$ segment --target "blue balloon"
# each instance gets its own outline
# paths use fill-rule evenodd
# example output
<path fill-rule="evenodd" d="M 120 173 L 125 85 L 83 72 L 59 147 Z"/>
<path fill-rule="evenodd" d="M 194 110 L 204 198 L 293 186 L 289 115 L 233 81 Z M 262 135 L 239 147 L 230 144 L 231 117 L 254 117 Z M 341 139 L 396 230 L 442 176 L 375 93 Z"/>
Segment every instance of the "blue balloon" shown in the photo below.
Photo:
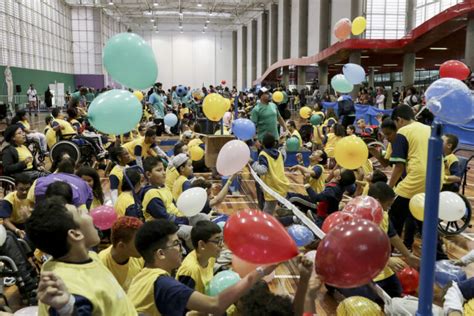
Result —
<path fill-rule="evenodd" d="M 176 93 L 180 98 L 181 96 L 181 98 L 186 96 L 188 92 L 188 91 L 187 87 L 180 85 L 176 88 Z"/>
<path fill-rule="evenodd" d="M 456 266 L 448 260 L 442 260 L 436 262 L 435 269 L 435 282 L 442 287 L 446 286 L 450 281 L 460 282 L 466 280 L 467 278 L 465 271 L 460 267 Z"/>
<path fill-rule="evenodd" d="M 364 68 L 359 65 L 352 63 L 348 63 L 343 66 L 343 73 L 345 77 L 350 83 L 355 84 L 359 84 L 365 80 L 366 73 L 365 72 Z"/>
<path fill-rule="evenodd" d="M 295 224 L 288 227 L 288 232 L 295 242 L 298 247 L 303 247 L 309 244 L 314 241 L 314 235 L 306 226 L 302 225 Z"/>
<path fill-rule="evenodd" d="M 232 127 L 232 131 L 235 136 L 239 139 L 243 141 L 249 140 L 253 138 L 256 132 L 256 128 L 255 125 L 252 121 L 248 119 L 241 118 L 234 121 L 233 120 Z"/>
<path fill-rule="evenodd" d="M 88 119 L 92 126 L 99 131 L 105 133 L 119 135 L 129 132 L 135 128 L 140 121 L 142 116 L 142 105 L 134 95 L 128 91 L 124 90 L 111 90 L 101 94 L 93 100 L 88 110 Z"/>
<path fill-rule="evenodd" d="M 164 120 L 165 125 L 170 126 L 168 127 L 173 127 L 177 124 L 178 120 L 178 119 L 176 115 L 172 113 L 169 113 L 165 115 Z"/>
<path fill-rule="evenodd" d="M 437 117 L 451 124 L 465 124 L 473 119 L 474 111 L 474 99 L 470 89 L 460 80 L 452 78 L 441 78 L 432 83 L 428 88 L 425 93 L 426 104 L 429 110 Z"/>

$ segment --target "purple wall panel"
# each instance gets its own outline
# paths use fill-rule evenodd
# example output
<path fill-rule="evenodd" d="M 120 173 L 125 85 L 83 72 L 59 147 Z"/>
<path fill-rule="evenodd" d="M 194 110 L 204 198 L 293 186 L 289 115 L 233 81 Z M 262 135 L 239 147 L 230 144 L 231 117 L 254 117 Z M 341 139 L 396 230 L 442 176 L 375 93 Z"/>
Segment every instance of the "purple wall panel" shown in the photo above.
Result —
<path fill-rule="evenodd" d="M 78 75 L 74 75 L 74 78 L 76 86 L 81 86 L 92 87 L 96 89 L 100 89 L 104 88 L 104 75 L 82 75 L 76 74 Z"/>

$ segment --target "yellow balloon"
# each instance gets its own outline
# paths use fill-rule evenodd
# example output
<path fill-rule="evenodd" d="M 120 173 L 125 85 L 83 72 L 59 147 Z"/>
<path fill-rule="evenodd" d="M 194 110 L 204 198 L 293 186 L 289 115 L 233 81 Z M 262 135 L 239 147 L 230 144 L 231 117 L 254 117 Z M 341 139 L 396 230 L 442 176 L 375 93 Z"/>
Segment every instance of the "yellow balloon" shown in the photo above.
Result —
<path fill-rule="evenodd" d="M 312 109 L 310 107 L 306 106 L 305 106 L 301 108 L 299 112 L 301 117 L 305 119 L 309 118 L 310 117 L 312 113 Z"/>
<path fill-rule="evenodd" d="M 274 92 L 272 97 L 274 102 L 279 103 L 281 103 L 283 101 L 284 97 L 283 93 L 279 91 L 275 91 L 277 92 Z"/>
<path fill-rule="evenodd" d="M 192 161 L 197 161 L 201 160 L 204 156 L 204 151 L 200 146 L 196 145 L 195 145 L 193 146 L 192 146 L 188 149 L 190 157 Z"/>
<path fill-rule="evenodd" d="M 360 167 L 365 164 L 368 158 L 368 150 L 367 146 L 361 138 L 354 135 L 352 135 L 343 138 L 337 142 L 334 151 L 335 158 L 337 163 L 344 168 L 354 170 Z"/>
<path fill-rule="evenodd" d="M 136 90 L 136 91 L 133 92 L 133 95 L 135 95 L 139 101 L 142 101 L 144 96 L 143 95 L 141 91 Z"/>
<path fill-rule="evenodd" d="M 366 20 L 364 17 L 360 16 L 354 19 L 352 23 L 352 34 L 354 35 L 358 35 L 362 34 L 365 30 L 366 28 Z"/>
<path fill-rule="evenodd" d="M 353 296 L 343 300 L 338 306 L 336 312 L 338 316 L 355 316 L 353 315 L 362 316 L 378 316 L 383 315 L 380 306 L 374 302 L 364 297 L 358 296 Z"/>
<path fill-rule="evenodd" d="M 204 98 L 203 105 L 203 111 L 205 115 L 209 120 L 218 122 L 223 116 L 228 109 L 230 105 L 222 96 L 216 93 L 211 93 Z"/>
<path fill-rule="evenodd" d="M 424 217 L 424 209 L 425 197 L 425 193 L 418 193 L 411 198 L 409 203 L 409 207 L 410 211 L 415 218 L 420 221 L 423 221 Z"/>

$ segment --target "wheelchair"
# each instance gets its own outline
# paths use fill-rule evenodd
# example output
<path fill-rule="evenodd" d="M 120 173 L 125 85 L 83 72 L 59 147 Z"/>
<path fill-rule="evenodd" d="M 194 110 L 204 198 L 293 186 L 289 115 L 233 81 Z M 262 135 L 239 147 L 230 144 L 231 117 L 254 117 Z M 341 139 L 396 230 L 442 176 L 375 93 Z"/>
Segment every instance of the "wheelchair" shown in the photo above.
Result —
<path fill-rule="evenodd" d="M 39 143 L 37 141 L 30 139 L 27 138 L 25 145 L 31 152 L 34 158 L 35 157 L 39 163 L 44 163 L 46 157 L 47 156 L 42 153 Z"/>
<path fill-rule="evenodd" d="M 88 165 L 91 166 L 97 158 L 97 154 L 94 146 L 85 140 L 73 136 L 76 134 L 66 135 L 64 134 L 59 137 L 59 140 L 50 149 L 50 154 L 49 152 L 50 160 L 53 162 L 61 160 L 61 157 L 66 154 L 74 160 L 76 164 L 80 163 L 84 165 Z"/>

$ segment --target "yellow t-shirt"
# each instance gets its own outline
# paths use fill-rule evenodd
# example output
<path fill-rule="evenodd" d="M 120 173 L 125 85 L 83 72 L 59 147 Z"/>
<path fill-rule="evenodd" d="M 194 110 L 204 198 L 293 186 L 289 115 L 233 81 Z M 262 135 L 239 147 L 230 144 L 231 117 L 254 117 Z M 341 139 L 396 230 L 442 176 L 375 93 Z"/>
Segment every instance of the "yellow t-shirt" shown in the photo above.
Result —
<path fill-rule="evenodd" d="M 392 147 L 391 143 L 387 143 L 389 144 L 387 145 L 384 158 L 388 160 L 390 160 L 392 153 Z"/>
<path fill-rule="evenodd" d="M 49 260 L 43 264 L 42 271 L 52 271 L 63 280 L 69 292 L 74 295 L 79 295 L 84 297 L 90 301 L 93 307 L 92 314 L 94 316 L 114 315 L 123 316 L 138 315 L 131 301 L 126 294 L 113 275 L 102 263 L 96 253 L 88 252 L 92 262 L 81 264 L 76 264 L 61 262 L 54 260 Z M 39 315 L 48 315 L 48 306 L 40 302 L 39 305 Z"/>
<path fill-rule="evenodd" d="M 171 192 L 173 189 L 173 185 L 176 180 L 180 175 L 176 168 L 170 164 L 168 167 L 167 166 L 165 178 L 166 177 L 165 181 L 165 185 Z"/>
<path fill-rule="evenodd" d="M 470 316 L 474 315 L 474 299 L 471 299 L 464 304 L 464 315 L 469 316 Z"/>
<path fill-rule="evenodd" d="M 180 281 L 180 277 L 189 277 L 193 280 L 195 285 L 193 289 L 199 292 L 205 294 L 206 288 L 213 277 L 213 270 L 215 262 L 215 258 L 211 258 L 209 259 L 207 267 L 202 267 L 199 263 L 197 258 L 197 254 L 194 249 L 191 253 L 189 253 L 183 261 L 176 274 L 176 279 Z"/>
<path fill-rule="evenodd" d="M 313 178 L 311 175 L 308 182 L 315 192 L 318 193 L 322 192 L 324 190 L 326 178 L 327 178 L 325 173 L 324 172 L 324 168 L 322 165 L 318 164 L 316 165 L 311 165 L 308 167 L 312 170 L 316 167 L 320 167 L 322 171 L 321 176 L 320 174 L 319 178 Z"/>
<path fill-rule="evenodd" d="M 111 176 L 115 176 L 118 180 L 118 186 L 117 190 L 119 196 L 122 191 L 123 173 L 125 166 L 115 165 L 110 172 L 109 176 L 109 180 Z"/>
<path fill-rule="evenodd" d="M 134 201 L 133 195 L 131 191 L 127 191 L 129 192 L 122 192 L 118 197 L 116 202 L 114 206 L 115 211 L 119 217 L 124 216 L 125 216 L 127 208 L 130 206 L 135 204 L 135 199 Z"/>
<path fill-rule="evenodd" d="M 77 133 L 75 129 L 73 127 L 68 121 L 62 119 L 58 119 L 56 118 L 52 121 L 58 123 L 60 127 L 60 132 L 65 138 L 69 138 L 73 136 L 71 135 L 76 135 Z"/>
<path fill-rule="evenodd" d="M 111 252 L 112 246 L 109 247 L 101 251 L 98 255 L 103 264 L 108 268 L 125 292 L 127 292 L 130 285 L 134 277 L 143 269 L 144 265 L 144 260 L 141 258 L 129 258 L 128 262 L 124 264 L 118 264 L 112 257 Z"/>
<path fill-rule="evenodd" d="M 48 147 L 50 149 L 54 146 L 57 141 L 56 136 L 57 138 L 56 133 L 53 128 L 48 125 L 48 126 L 45 127 L 44 134 L 45 134 Z"/>
<path fill-rule="evenodd" d="M 134 277 L 128 291 L 128 297 L 132 302 L 138 313 L 142 313 L 148 316 L 159 316 L 161 315 L 156 306 L 154 296 L 154 284 L 158 277 L 164 275 L 169 276 L 169 274 L 164 270 L 156 268 L 153 269 L 145 267 Z"/>
<path fill-rule="evenodd" d="M 19 161 L 24 161 L 28 158 L 33 158 L 33 156 L 31 152 L 26 146 L 22 145 L 20 146 L 16 146 L 15 149 L 17 150 L 18 156 Z M 26 169 L 28 170 L 33 168 L 33 163 L 32 161 L 28 163 L 27 162 Z"/>
<path fill-rule="evenodd" d="M 147 211 L 148 204 L 155 198 L 160 199 L 165 207 L 167 212 L 176 216 L 184 216 L 178 209 L 175 205 L 173 201 L 173 197 L 171 191 L 164 187 L 162 188 L 152 188 L 147 191 L 146 192 L 143 198 L 142 207 L 143 213 L 146 221 L 153 220 L 153 216 Z"/>
<path fill-rule="evenodd" d="M 446 176 L 450 176 L 451 175 L 450 170 L 451 165 L 456 162 L 459 162 L 459 160 L 457 156 L 453 154 L 450 154 L 445 157 L 444 158 L 445 170 L 445 174 Z"/>
<path fill-rule="evenodd" d="M 152 145 L 155 145 L 151 143 L 149 144 L 145 143 L 145 139 L 144 137 L 140 137 L 121 146 L 126 149 L 129 153 L 132 158 L 132 159 L 136 159 L 135 153 L 135 149 L 137 146 L 141 146 L 141 156 L 142 158 L 146 158 L 151 156 L 155 156 L 157 155 L 155 151 L 154 150 L 150 150 Z"/>
<path fill-rule="evenodd" d="M 393 270 L 388 267 L 388 264 L 380 273 L 380 274 L 376 276 L 377 277 L 372 280 L 376 282 L 386 279 L 394 274 Z M 389 219 L 388 212 L 383 211 L 383 219 L 379 226 L 386 234 L 388 232 L 389 224 Z"/>
<path fill-rule="evenodd" d="M 328 133 L 327 136 L 327 141 L 325 145 L 324 150 L 329 158 L 334 158 L 334 153 L 335 147 L 337 143 L 341 138 L 342 137 L 337 136 L 333 133 Z"/>
<path fill-rule="evenodd" d="M 200 138 L 197 138 L 190 140 L 188 144 L 188 148 L 193 147 L 191 146 L 199 145 L 203 144 L 203 142 Z"/>
<path fill-rule="evenodd" d="M 19 122 L 25 127 L 23 128 L 30 130 L 30 125 L 28 121 L 29 120 L 23 120 Z"/>
<path fill-rule="evenodd" d="M 373 173 L 373 165 L 370 159 L 367 159 L 365 163 L 362 165 L 362 169 L 363 169 L 365 175 L 367 175 L 371 173 Z"/>
<path fill-rule="evenodd" d="M 268 164 L 268 171 L 261 178 L 265 184 L 266 184 L 276 192 L 280 194 L 281 196 L 286 197 L 289 189 L 289 181 L 285 174 L 284 169 L 283 155 L 280 152 L 277 159 L 272 158 L 269 154 L 264 151 L 261 151 L 260 154 L 267 158 Z M 265 191 L 264 196 L 265 201 L 273 201 L 276 199 Z"/>
<path fill-rule="evenodd" d="M 314 144 L 321 145 L 324 137 L 323 132 L 323 128 L 320 124 L 319 126 L 314 126 L 313 129 L 313 142 Z"/>
<path fill-rule="evenodd" d="M 177 201 L 179 197 L 183 191 L 183 184 L 188 180 L 185 176 L 181 175 L 179 175 L 179 176 L 175 181 L 173 185 L 172 193 L 174 201 Z"/>
<path fill-rule="evenodd" d="M 294 130 L 291 134 L 292 137 L 296 137 L 298 138 L 300 149 L 303 145 L 303 143 L 300 133 L 296 130 Z"/>
<path fill-rule="evenodd" d="M 28 218 L 30 217 L 33 205 L 27 198 L 23 199 L 19 199 L 17 195 L 17 191 L 13 191 L 15 192 L 11 192 L 4 197 L 4 201 L 7 201 L 11 206 L 11 213 L 9 217 L 8 217 L 10 221 L 14 224 L 21 224 L 25 223 Z"/>

